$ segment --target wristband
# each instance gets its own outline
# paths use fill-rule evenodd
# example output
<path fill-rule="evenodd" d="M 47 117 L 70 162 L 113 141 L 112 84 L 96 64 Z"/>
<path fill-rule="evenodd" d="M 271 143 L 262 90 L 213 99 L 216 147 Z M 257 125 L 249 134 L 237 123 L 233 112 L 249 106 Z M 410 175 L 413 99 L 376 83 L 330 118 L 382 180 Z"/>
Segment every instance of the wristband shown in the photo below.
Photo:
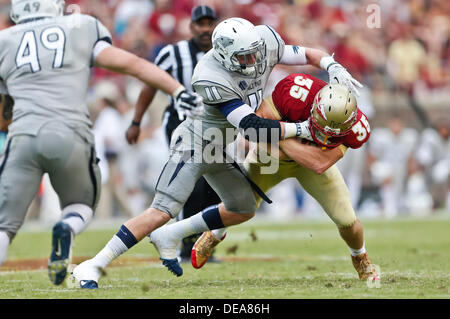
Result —
<path fill-rule="evenodd" d="M 141 123 L 142 122 L 136 121 L 133 120 L 131 123 L 131 126 L 138 126 L 139 127 Z"/>
<path fill-rule="evenodd" d="M 297 135 L 299 128 L 299 126 L 297 126 L 297 123 L 284 123 L 284 139 L 286 139 L 292 137 L 299 136 Z"/>
<path fill-rule="evenodd" d="M 333 64 L 337 64 L 333 57 L 334 56 L 334 52 L 332 56 L 325 56 L 321 58 L 320 63 L 319 63 L 321 68 L 328 71 L 328 68 Z"/>
<path fill-rule="evenodd" d="M 181 93 L 186 90 L 184 86 L 182 85 L 181 85 L 172 93 L 172 97 L 176 99 L 180 93 Z"/>

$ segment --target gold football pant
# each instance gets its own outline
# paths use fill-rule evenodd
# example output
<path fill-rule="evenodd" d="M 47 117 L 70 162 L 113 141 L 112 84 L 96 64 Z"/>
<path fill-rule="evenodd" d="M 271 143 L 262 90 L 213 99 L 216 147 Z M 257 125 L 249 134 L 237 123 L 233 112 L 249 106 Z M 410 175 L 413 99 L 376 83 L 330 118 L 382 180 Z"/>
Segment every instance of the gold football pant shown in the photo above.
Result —
<path fill-rule="evenodd" d="M 328 215 L 339 228 L 345 228 L 353 225 L 356 220 L 355 213 L 351 201 L 349 191 L 339 170 L 335 164 L 322 174 L 318 174 L 309 169 L 303 167 L 292 160 L 279 160 L 279 170 L 273 174 L 261 174 L 261 167 L 269 165 L 263 164 L 257 161 L 257 157 L 254 151 L 250 151 L 244 163 L 245 168 L 251 180 L 260 187 L 262 191 L 266 192 L 285 179 L 290 178 L 296 178 L 306 192 L 316 199 Z M 262 199 L 255 193 L 258 208 Z M 271 156 L 271 160 L 278 161 L 278 160 Z"/>

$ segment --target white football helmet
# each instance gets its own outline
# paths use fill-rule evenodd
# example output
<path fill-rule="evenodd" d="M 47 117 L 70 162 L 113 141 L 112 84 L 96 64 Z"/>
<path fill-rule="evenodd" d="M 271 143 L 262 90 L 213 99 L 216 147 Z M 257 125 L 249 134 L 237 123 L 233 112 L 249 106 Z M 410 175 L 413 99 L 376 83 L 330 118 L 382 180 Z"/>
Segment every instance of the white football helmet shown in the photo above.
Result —
<path fill-rule="evenodd" d="M 241 18 L 229 18 L 217 25 L 212 34 L 213 55 L 227 70 L 239 73 L 245 76 L 256 78 L 263 74 L 266 68 L 266 47 L 265 42 L 256 30 L 254 25 L 250 22 Z"/>
<path fill-rule="evenodd" d="M 38 18 L 45 17 L 51 17 L 62 16 L 64 12 L 65 2 L 64 0 L 11 0 L 11 10 L 10 15 L 12 20 L 17 24 L 22 22 L 25 20 Z"/>

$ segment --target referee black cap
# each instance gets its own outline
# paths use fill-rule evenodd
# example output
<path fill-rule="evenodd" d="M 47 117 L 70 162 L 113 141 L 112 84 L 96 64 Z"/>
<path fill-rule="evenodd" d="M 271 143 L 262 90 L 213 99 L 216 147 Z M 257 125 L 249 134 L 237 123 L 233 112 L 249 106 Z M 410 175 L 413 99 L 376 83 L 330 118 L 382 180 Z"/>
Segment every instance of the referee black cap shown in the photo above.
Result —
<path fill-rule="evenodd" d="M 199 5 L 201 6 L 194 7 L 192 11 L 191 18 L 192 21 L 197 21 L 203 18 L 209 18 L 214 20 L 218 19 L 217 18 L 216 12 L 210 7 L 205 5 Z"/>

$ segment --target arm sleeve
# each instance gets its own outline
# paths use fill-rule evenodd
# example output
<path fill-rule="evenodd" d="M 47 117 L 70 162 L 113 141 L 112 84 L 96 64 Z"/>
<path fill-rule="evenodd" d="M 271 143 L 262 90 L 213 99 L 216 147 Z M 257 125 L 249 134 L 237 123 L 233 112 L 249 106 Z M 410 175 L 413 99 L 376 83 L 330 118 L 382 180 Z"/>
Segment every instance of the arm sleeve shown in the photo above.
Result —
<path fill-rule="evenodd" d="M 244 130 L 243 135 L 246 139 L 255 142 L 265 142 L 270 143 L 272 140 L 272 128 L 274 131 L 279 141 L 281 137 L 281 125 L 279 121 L 261 118 L 256 115 L 251 107 L 240 100 L 236 99 L 223 103 L 217 105 L 217 106 L 221 112 L 234 127 Z"/>
<path fill-rule="evenodd" d="M 111 45 L 111 44 L 107 42 L 102 40 L 103 41 L 98 41 L 94 46 L 93 52 L 92 53 L 93 61 L 95 61 L 99 54 L 106 48 L 110 47 Z"/>
<path fill-rule="evenodd" d="M 290 45 L 286 45 L 282 56 L 281 57 L 279 64 L 292 65 L 307 65 L 306 51 L 305 47 L 296 46 Z"/>
<path fill-rule="evenodd" d="M 94 63 L 96 59 L 101 52 L 106 48 L 110 47 L 112 44 L 112 37 L 110 33 L 106 27 L 97 19 L 94 19 L 96 35 L 93 46 L 92 55 L 92 60 Z"/>

